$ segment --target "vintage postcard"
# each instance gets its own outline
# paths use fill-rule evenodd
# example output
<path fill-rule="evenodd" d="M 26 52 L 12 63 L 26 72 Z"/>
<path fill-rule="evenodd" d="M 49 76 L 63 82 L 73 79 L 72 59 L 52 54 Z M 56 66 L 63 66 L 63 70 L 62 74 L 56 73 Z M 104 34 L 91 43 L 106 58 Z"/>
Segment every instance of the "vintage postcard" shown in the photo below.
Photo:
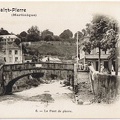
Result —
<path fill-rule="evenodd" d="M 120 118 L 120 86 L 120 47 L 120 7 L 120 2 L 105 2 L 97 1 L 99 2 L 67 1 L 16 1 L 6 2 L 0 1 L 0 118 L 66 118 Z"/>

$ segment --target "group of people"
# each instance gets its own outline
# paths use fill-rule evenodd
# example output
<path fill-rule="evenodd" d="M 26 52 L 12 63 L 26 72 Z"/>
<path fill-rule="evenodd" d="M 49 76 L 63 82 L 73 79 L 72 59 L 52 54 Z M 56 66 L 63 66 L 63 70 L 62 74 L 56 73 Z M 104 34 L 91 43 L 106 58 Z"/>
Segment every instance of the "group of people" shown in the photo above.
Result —
<path fill-rule="evenodd" d="M 105 68 L 103 64 L 101 62 L 100 67 L 100 73 L 101 73 L 111 74 L 111 70 L 110 72 L 109 68 Z M 93 63 L 89 62 L 91 63 L 88 63 L 88 66 L 93 66 Z"/>

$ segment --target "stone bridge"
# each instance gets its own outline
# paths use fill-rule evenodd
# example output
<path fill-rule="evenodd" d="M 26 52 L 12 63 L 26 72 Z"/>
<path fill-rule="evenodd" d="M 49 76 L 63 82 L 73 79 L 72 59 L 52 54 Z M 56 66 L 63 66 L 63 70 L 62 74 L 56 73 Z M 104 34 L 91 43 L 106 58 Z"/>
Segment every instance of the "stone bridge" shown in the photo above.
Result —
<path fill-rule="evenodd" d="M 39 74 L 39 77 L 45 77 L 47 72 L 50 71 L 52 75 L 59 76 L 63 75 L 63 73 L 65 74 L 64 77 L 65 79 L 69 80 L 70 84 L 70 85 L 74 87 L 74 64 L 60 63 L 48 63 L 41 62 L 37 63 L 30 63 L 14 64 L 8 64 L 4 65 L 1 67 L 0 76 L 1 80 L 0 78 L 0 92 L 1 92 L 0 94 L 11 94 L 12 92 L 12 88 L 16 81 L 17 82 L 20 78 L 34 74 Z"/>

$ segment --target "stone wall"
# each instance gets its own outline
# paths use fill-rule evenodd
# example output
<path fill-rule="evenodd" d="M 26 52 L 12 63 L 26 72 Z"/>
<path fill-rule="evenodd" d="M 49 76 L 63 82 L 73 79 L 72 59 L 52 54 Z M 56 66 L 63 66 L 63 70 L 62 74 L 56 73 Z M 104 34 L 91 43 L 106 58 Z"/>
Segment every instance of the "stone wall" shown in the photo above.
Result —
<path fill-rule="evenodd" d="M 89 78 L 89 73 L 85 71 L 79 71 L 78 73 L 77 71 L 78 84 L 81 82 L 88 82 Z"/>
<path fill-rule="evenodd" d="M 94 80 L 91 80 L 93 87 L 93 92 L 95 96 L 95 100 L 98 102 L 105 102 L 109 103 L 115 100 L 116 97 L 118 93 L 118 90 L 120 77 L 119 77 L 115 75 L 106 74 L 96 73 L 97 74 L 93 76 L 95 77 Z"/>

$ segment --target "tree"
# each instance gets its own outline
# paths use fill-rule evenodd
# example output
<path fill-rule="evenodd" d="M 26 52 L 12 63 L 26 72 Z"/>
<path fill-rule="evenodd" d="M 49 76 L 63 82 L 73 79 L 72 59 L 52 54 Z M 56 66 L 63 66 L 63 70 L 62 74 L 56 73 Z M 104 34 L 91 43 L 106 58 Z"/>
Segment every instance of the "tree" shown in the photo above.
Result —
<path fill-rule="evenodd" d="M 53 41 L 54 39 L 55 38 L 51 35 L 49 34 L 45 36 L 44 40 L 47 41 Z"/>
<path fill-rule="evenodd" d="M 62 40 L 59 36 L 55 35 L 54 36 L 54 41 L 62 41 Z"/>
<path fill-rule="evenodd" d="M 115 47 L 117 35 L 118 35 L 118 25 L 116 21 L 111 18 L 108 17 L 103 15 L 97 15 L 95 16 L 94 16 L 92 21 L 91 23 L 86 25 L 86 28 L 84 33 L 87 33 L 83 36 L 89 36 L 89 41 L 86 41 L 82 44 L 84 44 L 84 48 L 83 49 L 87 51 L 90 51 L 95 48 L 99 48 L 99 73 L 100 71 L 100 66 L 101 58 L 100 60 L 101 54 L 101 49 L 105 51 L 105 50 Z"/>
<path fill-rule="evenodd" d="M 21 42 L 20 39 L 16 38 L 14 42 L 15 42 L 15 44 L 19 46 Z"/>
<path fill-rule="evenodd" d="M 45 37 L 50 38 L 51 38 L 52 41 L 53 34 L 54 36 L 53 32 L 52 32 L 47 29 L 48 30 L 44 30 L 41 34 L 42 39 L 45 40 L 47 38 Z M 50 39 L 49 38 L 49 40 L 50 40 Z"/>
<path fill-rule="evenodd" d="M 21 38 L 22 37 L 26 37 L 27 35 L 28 34 L 24 31 L 20 33 Z"/>
<path fill-rule="evenodd" d="M 23 42 L 27 41 L 27 32 L 23 31 L 24 32 L 21 32 L 18 36 L 21 40 Z"/>
<path fill-rule="evenodd" d="M 31 26 L 33 27 L 29 28 L 27 32 L 28 32 L 27 39 L 27 41 L 35 42 L 36 41 L 40 41 L 41 40 L 40 33 L 40 32 L 37 26 Z"/>
<path fill-rule="evenodd" d="M 5 31 L 2 27 L 0 30 L 0 35 L 10 35 L 10 34 L 6 29 Z"/>
<path fill-rule="evenodd" d="M 74 38 L 75 39 L 77 40 L 77 35 L 78 33 L 78 37 L 79 43 L 82 39 L 83 41 L 84 34 L 81 32 L 79 31 L 75 33 Z"/>
<path fill-rule="evenodd" d="M 27 34 L 35 34 L 39 35 L 40 33 L 40 32 L 37 26 L 31 26 L 33 27 L 29 28 L 27 32 L 29 33 Z"/>
<path fill-rule="evenodd" d="M 65 39 L 69 39 L 73 37 L 73 33 L 68 29 L 66 30 L 64 30 L 60 35 L 59 34 L 60 38 Z"/>

